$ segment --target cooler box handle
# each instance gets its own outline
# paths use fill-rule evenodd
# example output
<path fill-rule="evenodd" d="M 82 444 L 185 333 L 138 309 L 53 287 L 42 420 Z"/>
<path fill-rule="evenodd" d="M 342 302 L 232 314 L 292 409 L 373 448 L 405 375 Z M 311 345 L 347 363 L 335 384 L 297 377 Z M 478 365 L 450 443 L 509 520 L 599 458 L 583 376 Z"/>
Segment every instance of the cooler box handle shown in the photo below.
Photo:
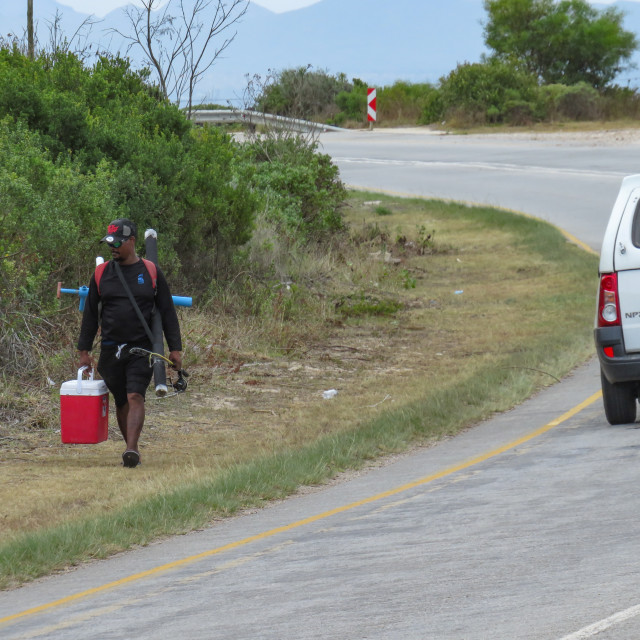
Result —
<path fill-rule="evenodd" d="M 85 366 L 79 368 L 77 375 L 77 391 L 78 395 L 82 395 L 82 380 L 83 372 L 89 367 Z M 92 382 L 94 378 L 94 371 L 92 367 L 90 374 L 89 379 Z"/>

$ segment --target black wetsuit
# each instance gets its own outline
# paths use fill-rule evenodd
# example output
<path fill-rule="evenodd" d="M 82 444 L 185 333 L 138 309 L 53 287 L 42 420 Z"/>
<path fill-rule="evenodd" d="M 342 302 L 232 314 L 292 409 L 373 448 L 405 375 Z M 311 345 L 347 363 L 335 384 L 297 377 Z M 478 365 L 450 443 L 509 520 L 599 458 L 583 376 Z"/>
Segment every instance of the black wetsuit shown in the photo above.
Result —
<path fill-rule="evenodd" d="M 150 341 L 115 270 L 114 262 L 110 261 L 103 272 L 100 283 L 100 294 L 97 288 L 94 275 L 91 279 L 78 342 L 78 349 L 91 351 L 99 323 L 99 303 L 102 302 L 101 323 L 102 345 L 125 344 L 150 348 Z M 121 266 L 122 273 L 145 319 L 150 327 L 154 302 L 162 320 L 162 324 L 169 351 L 182 351 L 182 346 L 179 324 L 169 287 L 161 270 L 157 268 L 157 287 L 154 291 L 150 276 L 143 261 L 139 261 L 133 265 Z"/>
<path fill-rule="evenodd" d="M 153 373 L 147 358 L 129 353 L 131 347 L 152 348 L 151 341 L 131 302 L 116 272 L 114 262 L 110 261 L 103 270 L 99 293 L 94 274 L 91 279 L 87 296 L 78 344 L 78 350 L 91 351 L 101 317 L 101 350 L 98 370 L 113 395 L 117 407 L 127 404 L 127 393 L 139 393 L 144 397 Z M 154 304 L 160 316 L 169 351 L 182 351 L 179 323 L 169 288 L 161 269 L 157 269 L 157 279 L 155 291 L 149 273 L 143 260 L 134 264 L 121 267 L 123 275 L 147 323 L 150 328 Z"/>

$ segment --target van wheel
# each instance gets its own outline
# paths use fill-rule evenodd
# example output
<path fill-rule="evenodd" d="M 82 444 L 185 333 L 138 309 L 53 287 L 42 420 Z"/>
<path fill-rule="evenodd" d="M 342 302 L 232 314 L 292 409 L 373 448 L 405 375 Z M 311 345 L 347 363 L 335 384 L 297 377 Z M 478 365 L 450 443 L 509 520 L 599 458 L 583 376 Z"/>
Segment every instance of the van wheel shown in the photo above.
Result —
<path fill-rule="evenodd" d="M 604 374 L 601 369 L 601 382 L 605 414 L 608 421 L 611 425 L 626 424 L 635 422 L 636 418 L 636 383 L 610 383 Z"/>

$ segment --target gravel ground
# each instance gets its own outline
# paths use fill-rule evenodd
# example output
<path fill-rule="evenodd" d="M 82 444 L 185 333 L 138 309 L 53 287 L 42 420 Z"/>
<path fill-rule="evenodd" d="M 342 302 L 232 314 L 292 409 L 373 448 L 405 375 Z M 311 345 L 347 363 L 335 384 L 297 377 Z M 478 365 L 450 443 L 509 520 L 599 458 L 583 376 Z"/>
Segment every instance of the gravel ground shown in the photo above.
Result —
<path fill-rule="evenodd" d="M 504 131 L 493 133 L 474 133 L 464 134 L 466 139 L 476 137 L 483 140 L 492 139 L 500 140 L 506 138 L 520 140 L 553 141 L 565 145 L 582 145 L 586 144 L 595 146 L 630 145 L 640 144 L 640 128 L 613 128 L 590 131 L 573 131 L 551 132 L 521 131 Z M 455 135 L 447 131 L 438 130 L 427 127 L 403 127 L 401 128 L 376 128 L 372 133 L 379 135 L 405 133 L 428 135 L 432 136 Z M 357 133 L 370 134 L 369 130 L 362 130 Z"/>

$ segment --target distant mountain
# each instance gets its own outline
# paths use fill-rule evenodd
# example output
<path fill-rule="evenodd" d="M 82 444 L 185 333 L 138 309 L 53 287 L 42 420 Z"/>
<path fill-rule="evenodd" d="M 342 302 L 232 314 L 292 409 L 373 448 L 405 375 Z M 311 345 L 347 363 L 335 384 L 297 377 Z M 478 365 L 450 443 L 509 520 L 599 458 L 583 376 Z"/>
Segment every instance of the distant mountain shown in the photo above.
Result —
<path fill-rule="evenodd" d="M 460 62 L 479 60 L 484 48 L 480 19 L 485 15 L 479 0 L 458 0 L 417 2 L 410 0 L 324 0 L 307 8 L 282 14 L 265 13 L 250 15 L 239 30 L 229 65 L 235 71 L 263 73 L 268 68 L 279 69 L 310 64 L 317 69 L 326 69 L 332 73 L 343 72 L 350 78 L 357 77 L 373 85 L 390 84 L 399 79 L 414 82 L 436 82 Z"/>
<path fill-rule="evenodd" d="M 307 65 L 333 73 L 344 72 L 349 79 L 357 77 L 374 86 L 390 85 L 397 80 L 436 83 L 460 63 L 478 61 L 487 50 L 484 45 L 482 24 L 486 18 L 482 0 L 423 0 L 322 0 L 316 4 L 294 11 L 276 14 L 252 3 L 242 21 L 236 24 L 237 37 L 198 86 L 198 100 L 226 104 L 229 100 L 237 104 L 246 84 L 246 75 L 265 75 L 267 71 Z M 51 21 L 57 9 L 63 16 L 62 26 L 66 34 L 72 34 L 85 17 L 51 0 L 38 0 L 35 4 L 41 42 L 47 40 L 46 21 Z M 114 27 L 127 31 L 127 21 L 121 9 L 111 13 L 93 27 L 91 39 L 112 51 L 124 52 L 125 44 L 108 30 Z M 22 34 L 26 20 L 24 2 L 3 2 L 0 8 L 0 32 Z M 625 27 L 640 36 L 640 3 L 621 0 L 613 4 L 626 12 Z M 640 71 L 636 70 L 620 75 L 619 83 L 640 86 Z M 135 67 L 140 65 L 139 54 L 131 50 L 130 56 Z M 603 8 L 612 5 L 594 5 Z M 635 61 L 640 62 L 640 52 Z"/>

